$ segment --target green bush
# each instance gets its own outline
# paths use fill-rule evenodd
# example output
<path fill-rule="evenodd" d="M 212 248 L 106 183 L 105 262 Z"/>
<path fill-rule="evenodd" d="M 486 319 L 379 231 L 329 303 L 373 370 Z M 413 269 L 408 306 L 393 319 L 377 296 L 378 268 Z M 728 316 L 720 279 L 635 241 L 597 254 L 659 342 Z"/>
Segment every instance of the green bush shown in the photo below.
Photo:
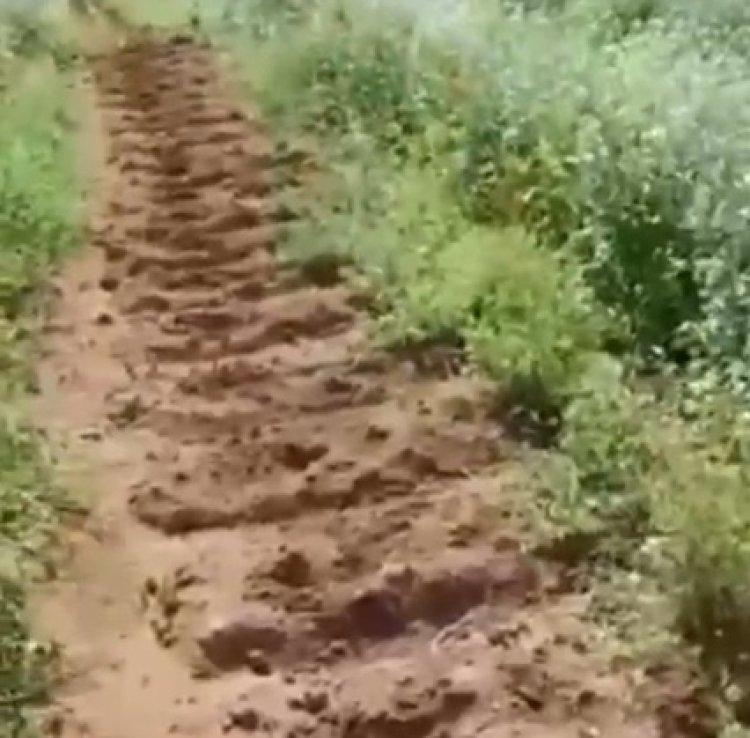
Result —
<path fill-rule="evenodd" d="M 11 59 L 50 58 L 61 68 L 68 68 L 74 60 L 76 52 L 72 44 L 59 33 L 52 22 L 46 18 L 39 8 L 11 5 L 6 8 L 0 3 L 0 71 Z"/>
<path fill-rule="evenodd" d="M 0 153 L 0 242 L 2 270 L 0 277 L 0 311 L 10 318 L 17 315 L 24 297 L 34 286 L 41 268 L 70 247 L 75 235 L 76 210 L 71 207 L 71 174 L 73 167 L 70 137 L 71 122 L 63 105 L 63 95 L 55 87 L 61 80 L 53 74 L 48 81 L 42 76 L 50 74 L 49 70 L 34 70 L 34 79 L 28 79 L 22 87 L 8 90 L 3 97 L 3 115 L 0 121 L 0 137 L 5 142 Z"/>
<path fill-rule="evenodd" d="M 567 264 L 560 256 L 538 247 L 531 235 L 518 225 L 500 230 L 468 222 L 439 176 L 417 164 L 403 164 L 398 172 L 395 162 L 375 161 L 370 144 L 359 142 L 356 155 L 349 147 L 339 152 L 338 187 L 311 209 L 307 222 L 294 233 L 287 250 L 301 260 L 313 257 L 321 250 L 352 258 L 363 269 L 379 298 L 379 336 L 390 345 L 445 343 L 464 349 L 473 362 L 499 381 L 506 390 L 526 388 L 536 391 L 536 403 L 558 407 L 576 391 L 580 375 L 599 350 L 606 323 L 597 318 L 592 296 L 572 264 Z M 347 164 L 351 157 L 360 164 L 352 167 Z"/>
<path fill-rule="evenodd" d="M 745 295 L 746 205 L 750 183 L 745 181 L 744 119 L 750 116 L 744 58 L 723 48 L 715 25 L 724 23 L 721 13 L 740 12 L 738 6 L 725 6 L 706 19 L 686 4 L 682 11 L 655 3 L 593 4 L 580 0 L 553 10 L 510 3 L 446 29 L 402 10 L 381 11 L 333 2 L 313 4 L 306 22 L 269 25 L 276 35 L 265 46 L 275 48 L 273 79 L 261 87 L 276 104 L 275 112 L 286 112 L 329 131 L 364 130 L 404 154 L 410 140 L 431 141 L 430 155 L 452 174 L 458 196 L 470 218 L 525 226 L 548 248 L 574 253 L 587 267 L 586 275 L 599 300 L 625 321 L 642 357 L 651 361 L 666 354 L 681 362 L 698 354 L 727 369 L 745 358 L 750 325 Z M 599 32 L 624 15 L 638 17 L 627 33 L 611 37 Z"/>

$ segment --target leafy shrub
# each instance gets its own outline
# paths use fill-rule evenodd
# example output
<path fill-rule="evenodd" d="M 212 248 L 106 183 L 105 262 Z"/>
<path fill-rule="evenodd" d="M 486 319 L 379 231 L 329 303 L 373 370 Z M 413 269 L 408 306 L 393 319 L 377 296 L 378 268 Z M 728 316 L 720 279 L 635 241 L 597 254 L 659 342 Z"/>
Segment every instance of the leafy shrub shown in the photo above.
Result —
<path fill-rule="evenodd" d="M 748 113 L 741 101 L 749 99 L 743 58 L 722 49 L 715 27 L 726 12 L 734 19 L 738 5 L 715 10 L 708 21 L 685 2 L 680 12 L 656 2 L 595 4 L 579 0 L 554 9 L 509 4 L 462 16 L 462 26 L 437 25 L 413 5 L 387 11 L 328 2 L 315 3 L 306 21 L 268 26 L 278 34 L 273 79 L 261 88 L 283 108 L 329 131 L 360 128 L 405 152 L 409 139 L 440 138 L 428 153 L 453 175 L 457 192 L 470 218 L 523 225 L 551 248 L 572 251 L 587 265 L 587 277 L 599 300 L 626 322 L 642 356 L 650 361 L 666 354 L 680 362 L 699 353 L 724 366 L 744 360 L 749 324 L 745 298 L 746 202 L 744 120 Z M 603 36 L 598 30 L 624 15 L 640 19 L 625 35 Z M 595 17 L 593 27 L 581 20 Z"/>
<path fill-rule="evenodd" d="M 3 98 L 3 117 L 0 121 L 0 136 L 6 143 L 0 152 L 0 239 L 2 267 L 0 278 L 0 310 L 10 319 L 17 315 L 24 297 L 33 286 L 40 269 L 69 247 L 75 236 L 75 210 L 71 210 L 70 192 L 72 167 L 69 130 L 70 126 L 58 92 L 50 88 L 57 80 L 44 81 L 41 77 L 30 81 L 21 91 L 9 90 Z"/>
<path fill-rule="evenodd" d="M 299 258 L 311 258 L 318 250 L 331 251 L 355 260 L 365 272 L 379 297 L 379 334 L 390 345 L 444 342 L 463 348 L 474 361 L 504 386 L 536 388 L 537 400 L 558 408 L 576 389 L 580 374 L 599 350 L 605 326 L 592 308 L 592 297 L 573 265 L 539 247 L 521 226 L 497 230 L 468 222 L 440 178 L 417 164 L 407 164 L 398 172 L 382 160 L 363 167 L 346 167 L 352 150 L 344 149 L 336 194 L 328 193 L 293 237 L 288 249 Z"/>
<path fill-rule="evenodd" d="M 39 9 L 32 6 L 12 5 L 6 7 L 0 4 L 0 65 L 2 58 L 35 58 L 50 57 L 60 68 L 68 68 L 73 62 L 77 53 L 71 43 L 58 33 L 53 23 L 43 16 Z"/>

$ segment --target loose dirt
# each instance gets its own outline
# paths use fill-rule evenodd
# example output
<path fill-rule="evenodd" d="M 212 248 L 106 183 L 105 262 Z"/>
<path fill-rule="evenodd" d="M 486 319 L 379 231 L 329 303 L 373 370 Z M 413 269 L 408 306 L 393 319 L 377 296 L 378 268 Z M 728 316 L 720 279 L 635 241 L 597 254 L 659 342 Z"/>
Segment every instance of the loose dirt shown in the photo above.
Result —
<path fill-rule="evenodd" d="M 660 685 L 631 667 L 616 669 L 581 614 L 586 599 L 565 587 L 565 571 L 524 554 L 504 507 L 520 478 L 516 450 L 488 411 L 478 382 L 379 353 L 367 346 L 367 318 L 334 266 L 315 275 L 281 267 L 273 254 L 282 215 L 273 207 L 273 153 L 257 119 L 233 104 L 209 50 L 186 39 L 141 39 L 93 61 L 97 122 L 104 139 L 90 248 L 61 274 L 55 315 L 46 332 L 39 413 L 78 489 L 90 490 L 91 512 L 80 527 L 69 531 L 59 576 L 36 595 L 38 628 L 61 644 L 65 677 L 46 725 L 50 734 L 67 738 L 149 738 L 238 735 L 323 738 L 630 737 L 701 735 L 690 710 L 690 696 L 664 674 Z"/>

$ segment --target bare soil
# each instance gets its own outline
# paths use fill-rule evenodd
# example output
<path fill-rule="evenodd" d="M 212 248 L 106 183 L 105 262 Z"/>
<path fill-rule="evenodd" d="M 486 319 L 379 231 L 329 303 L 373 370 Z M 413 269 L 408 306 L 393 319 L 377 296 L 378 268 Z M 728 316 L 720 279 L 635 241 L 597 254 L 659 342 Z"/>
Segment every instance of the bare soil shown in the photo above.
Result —
<path fill-rule="evenodd" d="M 39 632 L 61 644 L 65 677 L 47 721 L 48 734 L 68 738 L 149 738 L 238 735 L 328 738 L 637 738 L 705 735 L 686 681 L 666 672 L 655 678 L 610 660 L 596 630 L 582 618 L 586 596 L 570 591 L 564 569 L 524 554 L 509 508 L 522 477 L 516 448 L 491 415 L 479 382 L 376 352 L 367 345 L 367 317 L 334 266 L 313 274 L 280 267 L 274 254 L 280 217 L 272 198 L 273 155 L 257 118 L 234 103 L 209 50 L 185 39 L 142 39 L 92 61 L 101 151 L 91 150 L 100 161 L 89 248 L 60 274 L 56 310 L 46 332 L 39 414 L 77 488 L 89 490 L 91 513 L 67 535 L 60 573 L 35 596 Z"/>

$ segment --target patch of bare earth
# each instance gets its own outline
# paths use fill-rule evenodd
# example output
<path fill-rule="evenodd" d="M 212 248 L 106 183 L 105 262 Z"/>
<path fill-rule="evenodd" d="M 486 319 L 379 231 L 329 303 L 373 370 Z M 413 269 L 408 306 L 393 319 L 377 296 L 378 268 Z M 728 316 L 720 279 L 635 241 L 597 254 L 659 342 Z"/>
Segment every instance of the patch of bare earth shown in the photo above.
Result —
<path fill-rule="evenodd" d="M 62 273 L 56 314 L 47 332 L 39 413 L 78 482 L 92 491 L 92 512 L 81 527 L 68 533 L 66 561 L 57 580 L 43 587 L 35 599 L 40 632 L 63 645 L 65 679 L 47 722 L 49 733 L 67 738 L 150 738 L 237 735 L 328 738 L 631 737 L 701 735 L 687 691 L 609 662 L 581 617 L 585 599 L 564 587 L 565 572 L 524 555 L 503 506 L 520 477 L 513 445 L 486 411 L 476 382 L 422 371 L 412 363 L 373 353 L 366 342 L 366 320 L 345 284 L 332 273 L 320 280 L 276 266 L 273 249 L 279 219 L 268 192 L 273 157 L 258 124 L 232 104 L 207 50 L 183 39 L 144 39 L 93 61 L 99 120 L 106 144 L 90 249 Z"/>

